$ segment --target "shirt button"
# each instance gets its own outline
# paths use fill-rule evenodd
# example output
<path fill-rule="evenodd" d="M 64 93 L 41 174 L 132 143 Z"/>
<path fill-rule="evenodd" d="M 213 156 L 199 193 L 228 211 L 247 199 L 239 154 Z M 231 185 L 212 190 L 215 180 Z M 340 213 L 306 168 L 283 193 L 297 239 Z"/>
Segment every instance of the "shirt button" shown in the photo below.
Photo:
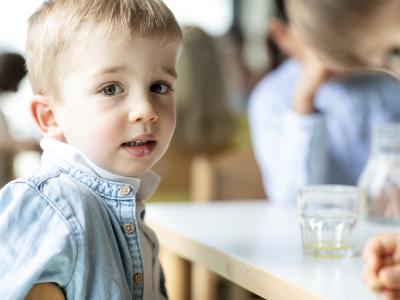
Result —
<path fill-rule="evenodd" d="M 126 196 L 127 195 L 130 193 L 131 189 L 129 186 L 125 185 L 126 186 L 122 186 L 120 189 L 120 192 L 121 194 Z"/>
<path fill-rule="evenodd" d="M 137 286 L 141 285 L 143 281 L 143 278 L 141 273 L 136 273 L 134 276 L 134 281 Z"/>
<path fill-rule="evenodd" d="M 128 234 L 130 234 L 134 232 L 135 230 L 135 228 L 133 224 L 131 223 L 126 223 L 128 224 L 124 224 L 123 229 L 124 227 L 124 232 Z"/>

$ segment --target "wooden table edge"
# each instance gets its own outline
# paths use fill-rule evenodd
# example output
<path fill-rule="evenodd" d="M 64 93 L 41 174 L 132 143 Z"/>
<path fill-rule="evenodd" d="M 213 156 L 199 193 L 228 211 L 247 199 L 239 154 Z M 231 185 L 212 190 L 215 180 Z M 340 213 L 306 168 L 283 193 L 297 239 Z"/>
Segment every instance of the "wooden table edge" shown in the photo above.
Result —
<path fill-rule="evenodd" d="M 244 261 L 237 257 L 227 254 L 210 246 L 204 245 L 181 233 L 169 228 L 165 224 L 161 224 L 147 216 L 146 223 L 156 232 L 160 245 L 179 256 L 191 262 L 202 265 L 211 271 L 266 299 L 279 300 L 295 299 L 300 300 L 325 300 L 327 299 L 287 282 Z"/>

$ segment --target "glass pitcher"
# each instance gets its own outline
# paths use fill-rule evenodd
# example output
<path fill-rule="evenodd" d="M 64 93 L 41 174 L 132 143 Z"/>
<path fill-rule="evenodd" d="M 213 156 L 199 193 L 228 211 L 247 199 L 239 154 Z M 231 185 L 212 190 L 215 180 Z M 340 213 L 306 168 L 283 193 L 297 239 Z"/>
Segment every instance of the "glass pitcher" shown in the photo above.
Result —
<path fill-rule="evenodd" d="M 365 167 L 358 181 L 358 185 L 366 194 L 365 201 L 362 206 L 362 211 L 368 219 L 381 222 L 390 223 L 400 222 L 400 123 L 387 123 L 374 126 L 372 134 L 372 151 Z"/>

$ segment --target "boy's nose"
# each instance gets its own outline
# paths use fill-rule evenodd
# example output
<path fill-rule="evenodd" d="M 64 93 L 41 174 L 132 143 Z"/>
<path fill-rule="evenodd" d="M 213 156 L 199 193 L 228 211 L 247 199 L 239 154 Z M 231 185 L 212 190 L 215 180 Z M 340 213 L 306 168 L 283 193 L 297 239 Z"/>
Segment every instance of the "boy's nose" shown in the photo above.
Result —
<path fill-rule="evenodd" d="M 158 120 L 158 115 L 151 101 L 151 100 L 146 97 L 145 97 L 138 101 L 134 101 L 133 105 L 129 113 L 128 117 L 130 122 L 135 123 L 141 122 L 142 123 L 152 123 Z"/>

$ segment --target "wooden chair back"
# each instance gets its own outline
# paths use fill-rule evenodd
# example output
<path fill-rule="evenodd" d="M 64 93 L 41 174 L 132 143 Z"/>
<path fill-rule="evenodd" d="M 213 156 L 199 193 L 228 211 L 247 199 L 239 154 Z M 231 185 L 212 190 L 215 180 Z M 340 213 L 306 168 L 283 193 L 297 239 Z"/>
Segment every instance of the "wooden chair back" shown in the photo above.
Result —
<path fill-rule="evenodd" d="M 226 200 L 266 199 L 266 195 L 263 188 L 261 175 L 253 154 L 251 150 L 236 150 L 213 156 L 198 156 L 193 159 L 191 167 L 191 200 L 197 202 L 204 202 Z M 218 297 L 217 293 L 218 277 L 199 264 L 192 263 L 190 276 L 191 278 L 191 286 L 190 288 L 191 300 L 216 300 Z M 250 299 L 249 294 L 244 290 L 234 285 L 230 287 L 234 299 Z"/>
<path fill-rule="evenodd" d="M 262 183 L 261 174 L 253 154 L 251 150 L 236 150 L 212 156 L 206 156 L 202 155 L 194 158 L 191 167 L 191 200 L 198 202 L 206 202 L 214 200 L 267 199 Z"/>

